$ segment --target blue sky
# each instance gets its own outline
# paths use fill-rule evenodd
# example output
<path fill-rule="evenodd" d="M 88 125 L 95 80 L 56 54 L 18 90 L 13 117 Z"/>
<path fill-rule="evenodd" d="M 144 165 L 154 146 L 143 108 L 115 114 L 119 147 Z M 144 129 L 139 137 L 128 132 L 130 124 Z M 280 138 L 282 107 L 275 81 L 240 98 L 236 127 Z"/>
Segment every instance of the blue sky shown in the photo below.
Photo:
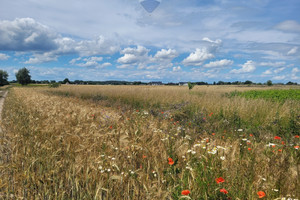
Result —
<path fill-rule="evenodd" d="M 250 80 L 256 82 L 264 82 L 268 80 L 285 83 L 291 81 L 300 83 L 300 0 L 294 0 L 161 0 L 159 6 L 150 14 L 143 8 L 138 0 L 62 0 L 0 0 L 0 69 L 7 71 L 9 75 L 9 81 L 15 79 L 15 72 L 22 67 L 29 68 L 33 80 L 62 80 L 66 78 L 73 80 L 109 80 L 177 82 L 182 81 L 241 81 Z"/>

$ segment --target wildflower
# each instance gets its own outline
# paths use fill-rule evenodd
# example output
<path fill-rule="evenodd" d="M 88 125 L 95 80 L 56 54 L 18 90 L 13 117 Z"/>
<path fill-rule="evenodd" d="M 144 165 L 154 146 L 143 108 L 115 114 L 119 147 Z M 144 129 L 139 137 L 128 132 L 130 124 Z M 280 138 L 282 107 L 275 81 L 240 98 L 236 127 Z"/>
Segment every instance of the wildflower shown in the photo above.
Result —
<path fill-rule="evenodd" d="M 251 137 L 253 137 L 253 134 L 248 135 Z"/>
<path fill-rule="evenodd" d="M 213 137 L 215 134 L 216 133 L 212 133 Z"/>
<path fill-rule="evenodd" d="M 213 114 L 213 113 L 212 111 L 209 115 L 210 118 Z"/>
<path fill-rule="evenodd" d="M 162 114 L 164 114 L 163 110 L 161 113 Z"/>
<path fill-rule="evenodd" d="M 278 149 L 279 152 L 282 152 L 282 149 Z"/>
<path fill-rule="evenodd" d="M 283 144 L 281 145 L 285 145 L 285 142 L 284 141 L 280 142 Z"/>
<path fill-rule="evenodd" d="M 108 128 L 112 129 L 114 127 L 112 125 Z"/>
<path fill-rule="evenodd" d="M 248 147 L 248 151 L 251 151 L 253 149 L 249 148 Z"/>
<path fill-rule="evenodd" d="M 143 159 L 147 158 L 147 156 L 145 155 L 143 155 Z"/>
<path fill-rule="evenodd" d="M 236 131 L 241 132 L 243 131 L 243 129 L 239 129 Z"/>
<path fill-rule="evenodd" d="M 221 190 L 220 188 L 220 192 L 224 193 L 225 194 L 229 193 L 228 192 L 226 189 L 222 188 Z"/>
<path fill-rule="evenodd" d="M 189 195 L 190 193 L 190 191 L 188 190 L 184 190 L 180 193 L 183 195 Z"/>
<path fill-rule="evenodd" d="M 220 158 L 221 160 L 225 160 L 225 156 L 221 156 Z"/>
<path fill-rule="evenodd" d="M 172 158 L 168 158 L 168 163 L 169 165 L 173 165 L 174 163 L 173 159 Z"/>
<path fill-rule="evenodd" d="M 221 177 L 217 178 L 214 180 L 218 183 L 217 184 L 225 182 L 225 180 Z"/>
<path fill-rule="evenodd" d="M 262 198 L 266 196 L 265 192 L 261 191 L 258 191 L 257 193 L 260 199 L 261 198 Z"/>
<path fill-rule="evenodd" d="M 281 137 L 277 136 L 275 136 L 274 139 L 277 140 L 281 140 Z"/>
<path fill-rule="evenodd" d="M 293 136 L 296 138 L 299 138 L 300 136 L 298 135 Z"/>
<path fill-rule="evenodd" d="M 296 149 L 299 149 L 299 146 L 298 145 L 293 147 Z"/>

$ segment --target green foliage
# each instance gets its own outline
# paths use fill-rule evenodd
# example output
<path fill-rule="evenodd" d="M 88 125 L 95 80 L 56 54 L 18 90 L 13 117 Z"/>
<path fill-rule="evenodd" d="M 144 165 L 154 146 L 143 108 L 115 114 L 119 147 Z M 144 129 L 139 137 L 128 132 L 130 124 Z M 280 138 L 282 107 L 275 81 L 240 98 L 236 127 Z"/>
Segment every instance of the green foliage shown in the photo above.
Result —
<path fill-rule="evenodd" d="M 29 70 L 24 67 L 25 68 L 20 69 L 16 74 L 16 78 L 18 82 L 22 85 L 26 85 L 30 83 L 31 83 L 31 77 L 29 73 L 30 73 Z"/>
<path fill-rule="evenodd" d="M 8 77 L 8 73 L 6 71 L 0 70 L 0 86 L 6 85 L 9 84 L 7 80 Z"/>
<path fill-rule="evenodd" d="M 53 82 L 55 83 L 52 83 L 48 86 L 51 88 L 56 88 L 60 87 L 61 84 L 59 83 Z"/>
<path fill-rule="evenodd" d="M 272 86 L 273 84 L 271 80 L 269 80 L 265 83 L 269 86 Z"/>
<path fill-rule="evenodd" d="M 188 86 L 189 90 L 193 89 L 193 87 L 197 84 L 189 82 L 188 81 Z"/>

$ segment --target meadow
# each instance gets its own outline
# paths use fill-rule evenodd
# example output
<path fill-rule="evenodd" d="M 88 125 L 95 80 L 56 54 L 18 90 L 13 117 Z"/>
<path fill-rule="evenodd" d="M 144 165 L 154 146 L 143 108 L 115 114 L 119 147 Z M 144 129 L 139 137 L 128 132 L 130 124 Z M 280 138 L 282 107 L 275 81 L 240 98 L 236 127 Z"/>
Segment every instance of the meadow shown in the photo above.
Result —
<path fill-rule="evenodd" d="M 211 199 L 296 199 L 300 199 L 300 114 L 299 87 L 293 86 L 251 87 L 247 86 L 195 86 L 191 91 L 187 87 L 173 86 L 97 86 L 63 85 L 58 88 L 36 87 L 11 87 L 4 105 L 1 137 L 0 162 L 0 199 L 171 199 Z"/>

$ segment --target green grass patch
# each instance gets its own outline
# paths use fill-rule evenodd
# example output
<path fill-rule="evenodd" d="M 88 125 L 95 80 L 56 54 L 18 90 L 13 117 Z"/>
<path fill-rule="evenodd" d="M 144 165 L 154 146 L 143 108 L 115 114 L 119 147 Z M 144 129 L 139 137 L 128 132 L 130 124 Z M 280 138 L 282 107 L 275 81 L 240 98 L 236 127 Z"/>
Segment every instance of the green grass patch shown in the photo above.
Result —
<path fill-rule="evenodd" d="M 280 90 L 276 90 L 272 89 L 274 90 L 252 90 L 244 92 L 234 91 L 226 95 L 229 97 L 239 96 L 251 99 L 256 99 L 261 98 L 274 101 L 280 101 L 280 102 L 288 100 L 300 100 L 300 90 L 298 89 Z"/>

